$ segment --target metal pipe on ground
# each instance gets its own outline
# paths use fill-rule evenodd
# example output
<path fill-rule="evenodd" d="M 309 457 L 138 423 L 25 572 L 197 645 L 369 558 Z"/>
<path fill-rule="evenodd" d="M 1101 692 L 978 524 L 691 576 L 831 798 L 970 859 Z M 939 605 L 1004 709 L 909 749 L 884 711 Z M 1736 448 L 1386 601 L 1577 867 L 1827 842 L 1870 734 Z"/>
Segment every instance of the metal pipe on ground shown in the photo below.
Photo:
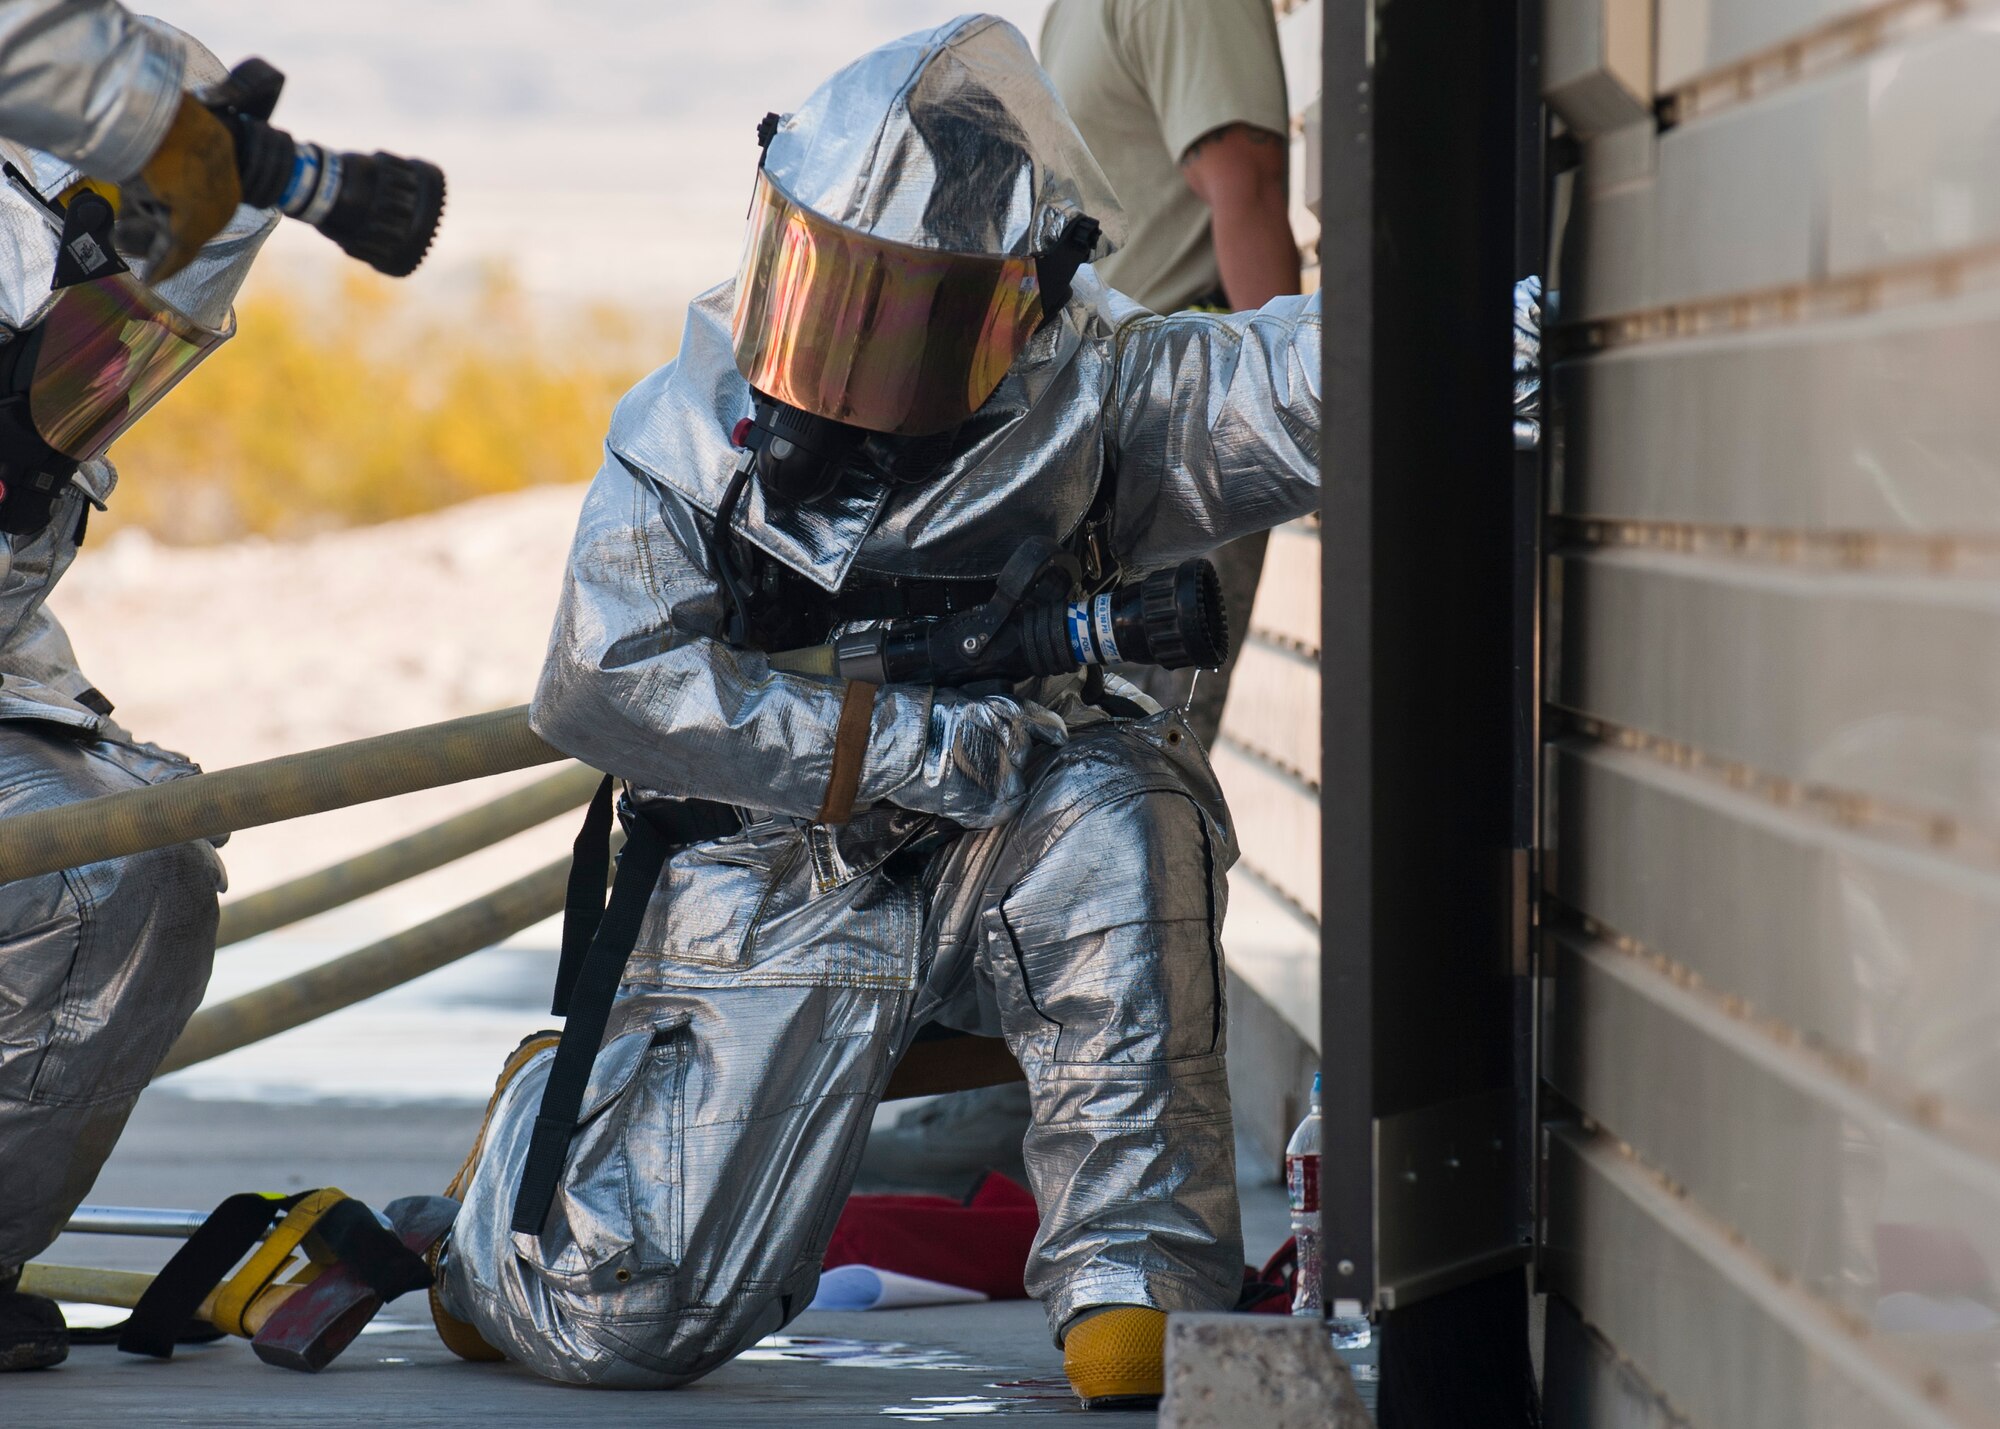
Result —
<path fill-rule="evenodd" d="M 0 883 L 338 808 L 550 762 L 564 757 L 531 731 L 525 705 L 286 756 L 0 820 Z"/>
<path fill-rule="evenodd" d="M 216 946 L 227 946 L 303 920 L 444 865 L 585 804 L 591 797 L 603 776 L 586 766 L 574 765 L 478 807 L 343 862 L 223 905 Z"/>
<path fill-rule="evenodd" d="M 198 1211 L 159 1208 L 81 1205 L 70 1217 L 64 1228 L 65 1233 L 107 1234 L 184 1239 L 194 1234 L 206 1218 L 206 1214 Z"/>
<path fill-rule="evenodd" d="M 571 863 L 567 856 L 493 892 L 414 927 L 283 980 L 197 1012 L 156 1072 L 164 1075 L 251 1044 L 365 1000 L 488 947 L 562 910 Z"/>

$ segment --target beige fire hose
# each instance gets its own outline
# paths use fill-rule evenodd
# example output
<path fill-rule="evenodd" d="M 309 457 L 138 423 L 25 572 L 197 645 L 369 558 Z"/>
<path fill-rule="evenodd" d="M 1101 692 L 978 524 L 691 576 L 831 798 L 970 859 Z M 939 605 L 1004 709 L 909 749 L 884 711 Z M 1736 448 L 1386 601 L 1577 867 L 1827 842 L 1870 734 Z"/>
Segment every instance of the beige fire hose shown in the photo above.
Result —
<path fill-rule="evenodd" d="M 247 828 L 554 761 L 563 757 L 530 730 L 524 705 L 186 778 L 0 820 L 0 883 Z"/>
<path fill-rule="evenodd" d="M 18 1288 L 21 1292 L 59 1300 L 131 1309 L 135 1307 L 155 1277 L 148 1273 L 36 1263 L 24 1266 Z"/>
<path fill-rule="evenodd" d="M 249 1045 L 362 1001 L 484 949 L 562 910 L 570 864 L 567 856 L 493 892 L 414 927 L 283 980 L 197 1012 L 157 1071 L 161 1076 Z"/>
<path fill-rule="evenodd" d="M 223 905 L 216 946 L 228 946 L 292 924 L 435 869 L 579 807 L 590 799 L 603 776 L 586 766 L 574 765 L 459 815 L 345 861 Z"/>
<path fill-rule="evenodd" d="M 32 1262 L 23 1268 L 18 1287 L 21 1292 L 62 1301 L 134 1310 L 154 1279 L 153 1274 Z M 305 1287 L 287 1282 L 267 1286 L 241 1314 L 241 1327 L 246 1337 L 254 1337 L 292 1294 Z M 215 1289 L 204 1299 L 192 1319 L 205 1321 L 215 1314 L 217 1301 L 228 1291 L 226 1286 Z"/>
<path fill-rule="evenodd" d="M 523 706 L 280 758 L 0 820 L 0 882 L 547 762 L 563 757 L 530 731 Z M 563 910 L 570 862 L 564 858 L 466 905 L 317 967 L 196 1013 L 157 1071 L 160 1076 L 225 1054 L 360 1002 L 477 952 Z M 340 865 L 318 871 L 226 907 L 218 945 L 236 942 L 342 904 L 533 826 L 586 801 L 602 776 L 580 765 Z M 888 1087 L 889 1099 L 991 1084 L 1021 1075 L 1003 1045 L 990 1039 L 967 1039 L 957 1044 L 918 1044 L 910 1049 Z M 104 1272 L 101 1294 L 120 1294 L 121 1272 Z M 146 1277 L 128 1277 L 135 1297 Z"/>
<path fill-rule="evenodd" d="M 484 897 L 422 924 L 284 980 L 197 1012 L 157 1071 L 162 1076 L 265 1039 L 370 998 L 479 951 L 563 909 L 570 863 L 566 857 Z M 1021 1072 L 1002 1040 L 968 1036 L 912 1045 L 887 1084 L 884 1100 L 937 1094 L 1021 1079 Z"/>

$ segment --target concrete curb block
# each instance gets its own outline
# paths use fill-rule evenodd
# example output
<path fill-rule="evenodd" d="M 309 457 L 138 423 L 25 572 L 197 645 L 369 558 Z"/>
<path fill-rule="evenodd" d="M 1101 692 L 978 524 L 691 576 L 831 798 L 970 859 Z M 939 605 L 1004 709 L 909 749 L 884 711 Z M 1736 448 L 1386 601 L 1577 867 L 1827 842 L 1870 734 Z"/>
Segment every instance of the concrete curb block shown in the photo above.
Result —
<path fill-rule="evenodd" d="M 1240 1429 L 1253 1423 L 1260 1429 L 1373 1429 L 1373 1422 L 1323 1322 L 1289 1317 L 1228 1314 L 1173 1314 L 1169 1318 L 1166 1336 L 1164 1393 L 1158 1421 L 1159 1429 Z"/>

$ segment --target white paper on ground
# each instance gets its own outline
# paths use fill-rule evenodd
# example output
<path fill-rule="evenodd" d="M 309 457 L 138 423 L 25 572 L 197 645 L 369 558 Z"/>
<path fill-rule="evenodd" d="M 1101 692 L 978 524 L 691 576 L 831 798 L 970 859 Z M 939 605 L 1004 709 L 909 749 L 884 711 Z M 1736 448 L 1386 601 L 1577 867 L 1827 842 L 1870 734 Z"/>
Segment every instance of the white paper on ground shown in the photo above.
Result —
<path fill-rule="evenodd" d="M 864 1265 L 845 1265 L 823 1272 L 811 1310 L 854 1311 L 982 1302 L 989 1298 L 982 1292 Z"/>

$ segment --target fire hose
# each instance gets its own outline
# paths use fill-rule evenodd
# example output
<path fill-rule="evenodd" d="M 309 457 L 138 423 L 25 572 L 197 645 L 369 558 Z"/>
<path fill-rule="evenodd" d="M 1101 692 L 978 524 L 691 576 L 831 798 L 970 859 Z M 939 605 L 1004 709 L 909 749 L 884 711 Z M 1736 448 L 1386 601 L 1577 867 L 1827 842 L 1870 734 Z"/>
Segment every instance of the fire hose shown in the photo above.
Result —
<path fill-rule="evenodd" d="M 564 757 L 529 729 L 526 705 L 258 762 L 0 820 L 0 883 L 394 796 L 555 761 Z"/>
<path fill-rule="evenodd" d="M 529 728 L 525 705 L 217 771 L 0 820 L 0 883 L 562 759 Z M 197 1012 L 158 1070 L 158 1076 L 202 1062 L 341 1010 L 491 946 L 562 910 L 570 861 L 565 858 L 430 920 L 300 973 Z M 225 907 L 218 945 L 238 942 L 361 897 L 529 828 L 585 801 L 601 775 L 577 766 L 409 836 Z M 918 1043 L 910 1049 L 886 1090 L 889 1100 L 989 1084 L 1020 1076 L 1004 1046 L 989 1039 L 953 1039 L 958 1045 Z"/>
<path fill-rule="evenodd" d="M 603 776 L 578 764 L 432 826 L 332 866 L 223 905 L 217 940 L 219 949 L 317 915 L 459 859 L 585 804 Z"/>

